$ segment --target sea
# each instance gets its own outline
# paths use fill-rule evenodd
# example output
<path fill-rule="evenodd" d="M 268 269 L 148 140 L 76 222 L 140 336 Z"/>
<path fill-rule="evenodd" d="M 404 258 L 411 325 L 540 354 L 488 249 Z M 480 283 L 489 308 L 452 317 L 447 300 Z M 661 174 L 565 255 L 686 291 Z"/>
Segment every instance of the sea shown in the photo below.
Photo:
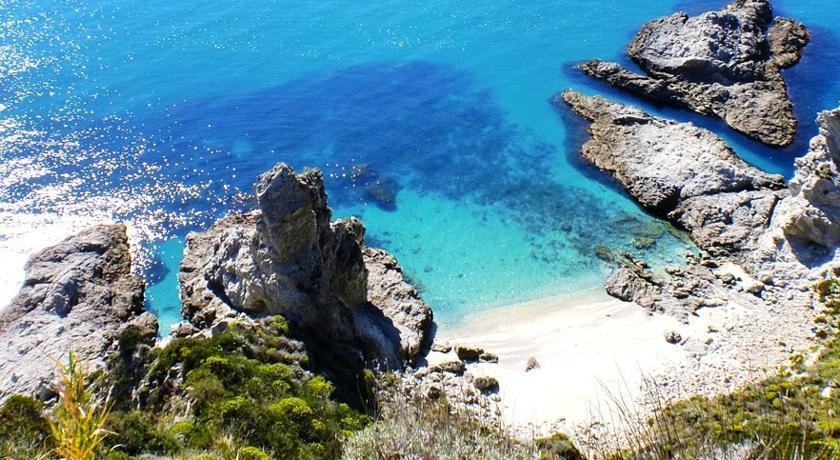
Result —
<path fill-rule="evenodd" d="M 795 144 L 785 149 L 769 149 L 727 128 L 723 123 L 681 110 L 654 105 L 582 77 L 574 65 L 592 57 L 631 64 L 623 50 L 643 22 L 681 10 L 693 14 L 722 7 L 726 1 L 644 0 L 440 0 L 406 1 L 293 0 L 66 1 L 0 0 L 0 261 L 0 306 L 11 300 L 21 285 L 28 255 L 83 228 L 102 222 L 128 223 L 138 272 L 147 279 L 147 308 L 160 318 L 162 335 L 180 319 L 177 273 L 187 233 L 205 229 L 225 214 L 254 209 L 253 188 L 256 177 L 281 160 L 300 170 L 311 166 L 323 170 L 334 217 L 359 216 L 367 226 L 367 243 L 390 250 L 434 310 L 439 327 L 455 326 L 487 309 L 599 287 L 611 270 L 598 254 L 627 251 L 657 267 L 678 263 L 694 249 L 684 233 L 643 212 L 613 181 L 580 160 L 578 150 L 586 138 L 586 125 L 551 99 L 567 87 L 638 105 L 653 113 L 707 127 L 726 139 L 743 159 L 765 170 L 791 177 L 795 157 L 805 153 L 809 138 L 816 134 L 815 113 L 840 104 L 840 4 L 835 0 L 775 0 L 775 13 L 805 22 L 813 36 L 800 64 L 784 72 L 801 127 Z"/>

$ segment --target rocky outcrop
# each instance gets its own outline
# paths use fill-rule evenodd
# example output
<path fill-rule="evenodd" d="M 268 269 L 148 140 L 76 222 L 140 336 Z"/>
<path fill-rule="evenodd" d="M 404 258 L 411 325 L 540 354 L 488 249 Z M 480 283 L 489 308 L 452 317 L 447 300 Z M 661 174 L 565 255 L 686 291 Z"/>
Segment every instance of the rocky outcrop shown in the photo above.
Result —
<path fill-rule="evenodd" d="M 758 190 L 693 197 L 680 204 L 669 216 L 684 228 L 689 229 L 693 241 L 713 255 L 736 255 L 746 249 L 754 248 L 761 233 L 755 230 L 767 228 L 774 209 L 779 199 L 778 193 L 772 193 L 765 190 Z"/>
<path fill-rule="evenodd" d="M 582 147 L 581 154 L 590 162 L 609 173 L 642 205 L 688 230 L 694 242 L 703 250 L 700 258 L 690 257 L 685 267 L 670 267 L 661 274 L 654 274 L 647 266 L 627 255 L 609 260 L 619 266 L 607 282 L 606 289 L 609 294 L 622 300 L 635 302 L 647 309 L 675 313 L 683 317 L 703 307 L 720 306 L 732 301 L 739 305 L 752 305 L 756 311 L 777 305 L 811 308 L 810 287 L 817 281 L 840 272 L 840 178 L 840 109 L 819 115 L 820 135 L 812 140 L 809 153 L 796 161 L 797 173 L 786 189 L 781 177 L 767 174 L 745 163 L 718 137 L 689 123 L 677 123 L 652 117 L 638 109 L 568 91 L 559 97 L 582 117 L 592 122 L 589 129 L 592 138 Z"/>
<path fill-rule="evenodd" d="M 808 251 L 807 259 L 811 259 L 815 256 L 835 248 L 840 242 L 840 181 L 837 176 L 840 169 L 840 151 L 837 144 L 840 140 L 840 110 L 821 113 L 818 121 L 821 127 L 821 135 L 812 140 L 810 152 L 796 161 L 797 173 L 790 185 L 791 196 L 783 202 L 779 213 L 785 217 L 780 224 L 787 239 L 798 244 Z"/>
<path fill-rule="evenodd" d="M 685 320 L 700 308 L 718 307 L 724 305 L 732 296 L 710 268 L 700 263 L 689 263 L 684 267 L 673 266 L 667 268 L 663 274 L 654 274 L 646 263 L 635 259 L 630 254 L 625 254 L 618 261 L 619 267 L 608 279 L 605 285 L 606 292 L 617 299 L 627 302 L 633 302 L 649 311 L 666 312 Z"/>
<path fill-rule="evenodd" d="M 406 281 L 401 268 L 394 257 L 382 249 L 363 247 L 364 265 L 368 271 L 367 292 L 367 301 L 393 323 L 399 333 L 401 347 L 405 357 L 414 357 L 419 355 L 428 343 L 430 330 L 432 326 L 432 312 L 422 299 L 417 289 Z"/>
<path fill-rule="evenodd" d="M 289 321 L 293 333 L 304 340 L 316 368 L 349 368 L 363 364 L 395 369 L 412 360 L 430 340 L 432 313 L 414 288 L 406 282 L 397 261 L 386 252 L 364 247 L 364 225 L 354 218 L 332 221 L 321 172 L 313 169 L 297 175 L 289 166 L 281 163 L 258 179 L 256 189 L 259 210 L 246 214 L 231 215 L 219 221 L 205 232 L 189 235 L 179 275 L 184 317 L 199 329 L 211 329 L 230 320 L 281 314 Z"/>
<path fill-rule="evenodd" d="M 757 278 L 767 280 L 776 287 L 788 287 L 788 291 L 805 290 L 816 281 L 828 276 L 838 276 L 840 272 L 840 216 L 840 108 L 819 114 L 820 134 L 811 140 L 809 152 L 796 160 L 796 172 L 788 187 L 789 193 L 776 206 L 768 230 L 761 235 L 757 249 L 751 255 L 748 268 L 755 273 Z M 783 300 L 789 300 L 789 295 L 779 289 L 777 294 Z"/>
<path fill-rule="evenodd" d="M 131 259 L 125 225 L 101 225 L 82 232 L 33 255 L 27 264 L 24 285 L 10 305 L 0 311 L 0 401 L 17 392 L 45 399 L 51 398 L 56 365 L 54 359 L 64 359 L 70 350 L 90 366 L 102 366 L 116 347 L 116 340 L 125 327 L 134 327 L 146 334 L 155 335 L 158 324 L 153 316 L 144 312 L 144 284 L 141 278 L 131 273 Z"/>
<path fill-rule="evenodd" d="M 623 68 L 617 64 L 595 60 L 584 63 L 579 68 L 586 74 L 615 86 L 658 101 L 684 107 L 704 115 L 715 116 L 725 121 L 730 127 L 769 145 L 782 146 L 790 144 L 795 136 L 797 124 L 780 70 L 797 63 L 810 36 L 803 25 L 790 19 L 777 18 L 774 22 L 768 0 L 737 0 L 721 10 L 708 12 L 692 18 L 682 12 L 652 21 L 643 26 L 628 47 L 628 54 L 647 74 L 641 75 Z"/>
<path fill-rule="evenodd" d="M 592 138 L 582 146 L 581 154 L 592 164 L 609 173 L 635 198 L 646 208 L 688 229 L 699 246 L 715 253 L 733 253 L 754 244 L 755 227 L 767 227 L 777 198 L 777 191 L 785 186 L 782 176 L 767 174 L 741 160 L 724 141 L 711 132 L 688 123 L 679 123 L 654 117 L 636 108 L 611 102 L 601 97 L 589 97 L 573 91 L 565 91 L 558 98 L 567 104 L 578 114 L 591 122 L 589 129 Z"/>

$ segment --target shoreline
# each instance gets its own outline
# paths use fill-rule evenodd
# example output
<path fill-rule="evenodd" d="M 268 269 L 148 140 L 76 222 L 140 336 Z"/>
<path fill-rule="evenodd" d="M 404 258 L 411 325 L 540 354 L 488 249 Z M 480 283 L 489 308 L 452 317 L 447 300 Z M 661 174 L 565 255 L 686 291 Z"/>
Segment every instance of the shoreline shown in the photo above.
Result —
<path fill-rule="evenodd" d="M 499 363 L 476 363 L 466 366 L 473 376 L 494 376 L 500 383 L 499 399 L 504 423 L 516 429 L 542 433 L 587 423 L 595 417 L 603 419 L 611 409 L 610 397 L 637 399 L 642 396 L 642 376 L 659 373 L 688 361 L 688 354 L 683 347 L 667 343 L 665 333 L 683 326 L 676 318 L 665 315 L 652 315 L 635 304 L 622 302 L 596 290 L 585 290 L 574 294 L 550 297 L 474 313 L 468 316 L 461 326 L 438 330 L 438 341 L 480 346 L 499 357 Z M 539 363 L 539 367 L 526 372 L 527 361 L 533 357 Z"/>
<path fill-rule="evenodd" d="M 487 376 L 497 379 L 500 388 L 495 396 L 503 425 L 522 438 L 548 435 L 559 431 L 575 437 L 623 436 L 629 425 L 642 422 L 658 404 L 684 399 L 694 395 L 711 396 L 731 392 L 767 376 L 785 364 L 797 353 L 809 354 L 815 343 L 811 329 L 816 311 L 806 306 L 790 306 L 786 309 L 771 308 L 744 295 L 733 296 L 724 306 L 700 309 L 686 323 L 667 313 L 651 313 L 636 304 L 614 299 L 602 291 L 586 289 L 574 294 L 551 297 L 470 313 L 461 326 L 440 328 L 435 339 L 439 344 L 476 346 L 498 356 L 498 363 L 467 363 L 466 370 L 472 377 Z M 673 331 L 680 335 L 678 343 L 669 343 L 664 334 Z M 527 362 L 533 356 L 540 367 L 526 372 Z M 630 410 L 630 417 L 622 416 L 619 410 Z M 438 358 L 455 355 L 436 353 Z"/>

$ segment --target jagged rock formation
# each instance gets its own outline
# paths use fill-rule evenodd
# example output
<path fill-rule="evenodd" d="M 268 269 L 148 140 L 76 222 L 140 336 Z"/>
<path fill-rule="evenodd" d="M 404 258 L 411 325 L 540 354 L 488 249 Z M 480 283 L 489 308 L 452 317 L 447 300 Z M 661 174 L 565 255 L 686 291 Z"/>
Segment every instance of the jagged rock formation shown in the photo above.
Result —
<path fill-rule="evenodd" d="M 184 316 L 196 327 L 202 329 L 222 327 L 231 319 L 281 314 L 289 321 L 294 333 L 303 339 L 316 367 L 333 369 L 367 364 L 396 369 L 411 361 L 430 340 L 432 313 L 414 288 L 405 281 L 400 268 L 390 254 L 363 246 L 365 227 L 355 218 L 332 221 L 320 171 L 311 169 L 299 175 L 282 162 L 258 179 L 256 188 L 259 210 L 243 215 L 231 215 L 219 221 L 206 232 L 189 236 L 179 275 Z"/>
<path fill-rule="evenodd" d="M 724 141 L 714 134 L 689 123 L 679 123 L 654 117 L 636 108 L 613 103 L 601 97 L 587 97 L 573 91 L 566 91 L 558 97 L 582 117 L 592 122 L 589 128 L 592 138 L 582 147 L 581 154 L 595 166 L 610 173 L 624 188 L 646 208 L 688 229 L 698 246 L 715 253 L 732 253 L 754 243 L 754 228 L 767 226 L 777 198 L 776 191 L 784 187 L 782 176 L 766 174 L 742 161 Z"/>
<path fill-rule="evenodd" d="M 0 401 L 17 392 L 47 399 L 53 394 L 55 364 L 53 359 L 63 359 L 71 350 L 91 366 L 103 365 L 116 346 L 115 340 L 123 329 L 130 325 L 154 336 L 157 330 L 157 322 L 153 316 L 144 312 L 144 282 L 131 272 L 131 259 L 125 225 L 97 225 L 33 255 L 27 264 L 24 285 L 10 305 L 0 311 Z"/>
<path fill-rule="evenodd" d="M 840 245 L 840 108 L 819 114 L 818 119 L 820 134 L 811 140 L 809 152 L 796 160 L 796 172 L 788 187 L 789 193 L 776 207 L 768 230 L 761 235 L 757 248 L 751 255 L 747 268 L 755 273 L 756 277 L 778 287 L 787 287 L 793 293 L 806 291 L 814 282 L 827 276 L 838 276 L 840 272 L 840 255 L 837 250 Z M 780 300 L 790 300 L 793 294 L 778 290 Z"/>
<path fill-rule="evenodd" d="M 594 60 L 579 66 L 584 73 L 618 87 L 658 101 L 685 107 L 701 114 L 719 117 L 734 129 L 769 145 L 782 146 L 790 144 L 795 136 L 797 124 L 780 70 L 796 64 L 810 38 L 804 25 L 784 17 L 773 20 L 769 0 L 737 0 L 721 10 L 708 12 L 692 18 L 681 12 L 652 21 L 643 26 L 628 47 L 628 54 L 648 75 L 639 75 L 616 64 Z"/>
<path fill-rule="evenodd" d="M 367 285 L 367 301 L 376 307 L 387 318 L 391 320 L 399 333 L 401 347 L 405 357 L 415 357 L 421 353 L 428 340 L 432 317 L 431 311 L 420 296 L 418 291 L 406 281 L 401 269 L 395 258 L 384 250 L 373 248 L 363 247 L 364 264 L 368 272 Z"/>
<path fill-rule="evenodd" d="M 619 268 L 607 282 L 606 291 L 619 299 L 635 302 L 646 308 L 667 311 L 684 315 L 702 307 L 719 306 L 733 300 L 742 305 L 756 304 L 759 300 L 773 305 L 811 306 L 810 287 L 816 280 L 839 273 L 840 263 L 837 248 L 840 242 L 840 109 L 819 115 L 821 134 L 811 141 L 810 152 L 796 161 L 797 173 L 786 189 L 780 176 L 766 174 L 740 160 L 728 146 L 714 134 L 687 123 L 677 123 L 652 117 L 638 109 L 610 102 L 600 97 L 588 97 L 567 90 L 559 98 L 591 123 L 589 130 L 592 137 L 583 147 L 581 153 L 590 162 L 611 174 L 641 204 L 689 230 L 693 240 L 703 250 L 700 259 L 691 258 L 686 268 L 671 267 L 664 276 L 656 276 L 643 264 L 628 257 L 618 261 Z"/>

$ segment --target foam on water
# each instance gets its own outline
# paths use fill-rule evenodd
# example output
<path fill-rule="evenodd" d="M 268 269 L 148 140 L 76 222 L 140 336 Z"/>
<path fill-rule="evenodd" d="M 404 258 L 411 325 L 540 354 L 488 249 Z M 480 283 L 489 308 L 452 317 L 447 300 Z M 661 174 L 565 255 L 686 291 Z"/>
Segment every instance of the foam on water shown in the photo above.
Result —
<path fill-rule="evenodd" d="M 439 323 L 453 324 L 480 309 L 599 286 L 607 268 L 594 254 L 600 246 L 632 252 L 659 267 L 677 262 L 690 247 L 681 234 L 644 213 L 610 180 L 579 160 L 577 150 L 585 137 L 580 120 L 548 102 L 554 92 L 571 86 L 640 105 L 657 114 L 700 124 L 724 136 L 746 160 L 770 171 L 791 174 L 793 157 L 802 153 L 815 129 L 814 112 L 836 105 L 840 95 L 836 79 L 840 57 L 837 35 L 840 15 L 833 0 L 777 0 L 778 12 L 807 22 L 814 38 L 801 64 L 786 72 L 802 129 L 795 146 L 780 150 L 764 148 L 719 123 L 684 111 L 654 106 L 581 77 L 571 65 L 587 58 L 622 59 L 622 49 L 641 23 L 679 8 L 692 13 L 724 5 L 724 1 L 682 1 L 604 2 L 600 0 L 465 2 L 440 0 L 411 4 L 394 0 L 370 3 L 335 0 L 320 2 L 171 2 L 161 5 L 115 1 L 66 3 L 61 1 L 0 0 L 0 254 L 7 262 L 0 272 L 0 305 L 16 292 L 27 254 L 95 222 L 128 221 L 140 272 L 147 278 L 149 308 L 161 318 L 162 332 L 178 320 L 177 269 L 186 232 L 204 228 L 225 213 L 254 207 L 250 194 L 255 177 L 279 161 L 323 168 L 336 216 L 360 215 L 368 227 L 369 242 L 392 251 L 435 309 Z"/>

